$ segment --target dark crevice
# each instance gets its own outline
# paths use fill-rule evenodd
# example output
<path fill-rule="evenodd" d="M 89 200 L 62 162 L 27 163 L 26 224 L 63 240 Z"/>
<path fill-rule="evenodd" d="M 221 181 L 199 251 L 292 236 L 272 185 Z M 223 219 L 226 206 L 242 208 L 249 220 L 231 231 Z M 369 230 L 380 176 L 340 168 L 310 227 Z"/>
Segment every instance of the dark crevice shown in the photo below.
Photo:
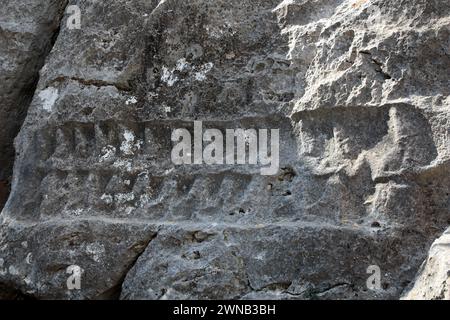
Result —
<path fill-rule="evenodd" d="M 328 292 L 339 287 L 352 286 L 352 284 L 346 282 L 342 282 L 331 285 L 326 287 L 322 289 L 316 288 L 311 288 L 305 291 L 298 293 L 293 292 L 289 291 L 289 287 L 293 284 L 289 281 L 287 282 L 271 283 L 266 285 L 258 289 L 253 288 L 250 283 L 250 282 L 247 276 L 248 286 L 251 292 L 246 293 L 246 295 L 252 292 L 266 292 L 268 293 L 272 291 L 278 291 L 279 293 L 287 295 L 293 297 L 311 299 L 318 299 L 320 295 L 326 294 Z"/>
<path fill-rule="evenodd" d="M 375 59 L 373 58 L 372 57 L 372 61 L 377 67 L 376 66 L 375 71 L 379 72 L 384 78 L 386 80 L 392 79 L 392 76 L 387 73 L 384 71 L 383 70 L 383 64 Z"/>
<path fill-rule="evenodd" d="M 364 50 L 360 50 L 359 53 L 362 54 L 369 56 L 371 61 L 375 66 L 374 70 L 382 75 L 385 80 L 393 79 L 392 78 L 392 76 L 383 70 L 384 65 L 380 62 L 374 58 L 373 59 L 372 54 L 370 51 Z"/>
<path fill-rule="evenodd" d="M 13 171 L 13 166 L 15 159 L 15 155 L 13 143 L 14 139 L 17 135 L 27 115 L 28 109 L 32 101 L 39 79 L 39 70 L 44 66 L 46 58 L 52 50 L 61 30 L 61 24 L 69 1 L 67 0 L 62 2 L 58 12 L 58 16 L 55 22 L 56 28 L 49 31 L 52 33 L 49 39 L 49 44 L 45 48 L 43 52 L 35 58 L 35 73 L 30 75 L 26 85 L 19 89 L 18 94 L 16 98 L 17 102 L 16 107 L 19 110 L 15 120 L 16 124 L 11 130 L 11 141 L 8 142 L 8 145 L 4 146 L 0 152 L 4 154 L 3 158 L 0 162 L 2 168 L 0 174 L 0 213 L 3 208 L 8 198 L 11 191 L 11 186 Z M 41 37 L 37 37 L 36 41 L 42 41 Z M 33 65 L 33 61 L 30 61 L 31 65 Z"/>
<path fill-rule="evenodd" d="M 85 79 L 77 77 L 68 77 L 62 76 L 49 81 L 46 87 L 48 87 L 56 83 L 61 83 L 67 81 L 74 81 L 86 86 L 94 86 L 98 88 L 103 87 L 113 86 L 114 87 L 119 91 L 123 91 L 127 92 L 131 91 L 131 87 L 127 84 L 122 84 L 114 83 L 96 79 Z"/>
<path fill-rule="evenodd" d="M 95 297 L 94 300 L 119 300 L 122 292 L 122 287 L 125 280 L 128 274 L 134 267 L 142 255 L 153 240 L 157 237 L 158 233 L 156 232 L 150 236 L 150 238 L 137 245 L 139 247 L 139 251 L 133 260 L 126 267 L 124 272 L 117 284 L 103 292 Z"/>
<path fill-rule="evenodd" d="M 349 283 L 344 282 L 340 282 L 333 285 L 329 286 L 324 289 L 318 291 L 314 291 L 315 296 L 316 295 L 319 295 L 324 294 L 330 291 L 339 287 L 347 286 L 351 286 L 351 284 Z"/>
<path fill-rule="evenodd" d="M 0 283 L 0 300 L 36 300 L 34 297 L 24 293 L 12 285 L 7 284 L 3 283 Z"/>
<path fill-rule="evenodd" d="M 352 287 L 354 286 L 350 283 L 344 282 L 338 282 L 340 283 L 333 284 L 321 289 L 322 288 L 311 288 L 299 294 L 290 294 L 293 296 L 300 296 L 307 299 L 312 300 L 317 300 L 322 298 L 321 295 L 323 295 L 337 288 L 342 287 Z"/>
<path fill-rule="evenodd" d="M 10 179 L 5 179 L 7 180 L 0 180 L 0 211 L 6 201 L 10 192 Z"/>

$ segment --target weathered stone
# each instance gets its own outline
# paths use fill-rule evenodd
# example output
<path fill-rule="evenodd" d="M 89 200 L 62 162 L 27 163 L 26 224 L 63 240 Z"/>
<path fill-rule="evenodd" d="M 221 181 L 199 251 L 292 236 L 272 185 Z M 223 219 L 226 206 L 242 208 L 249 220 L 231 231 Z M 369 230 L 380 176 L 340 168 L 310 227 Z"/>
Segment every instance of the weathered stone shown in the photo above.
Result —
<path fill-rule="evenodd" d="M 419 271 L 417 278 L 411 287 L 406 292 L 402 298 L 406 300 L 450 300 L 450 228 L 441 237 L 434 242 L 430 250 L 429 255 Z"/>
<path fill-rule="evenodd" d="M 362 0 L 224 1 L 220 0 L 106 1 L 78 0 L 82 15 L 81 30 L 62 29 L 44 67 L 24 124 L 16 141 L 17 156 L 11 195 L 1 215 L 0 259 L 0 284 L 11 291 L 38 298 L 92 299 L 109 298 L 136 299 L 190 299 L 239 298 L 310 299 L 314 298 L 373 299 L 398 298 L 413 279 L 433 240 L 448 226 L 450 215 L 450 142 L 449 138 L 450 6 L 447 0 L 366 1 Z M 230 129 L 237 128 L 280 129 L 280 170 L 276 176 L 262 176 L 257 165 L 174 165 L 171 161 L 171 131 L 178 128 L 192 129 L 194 120 L 202 120 L 205 128 Z M 82 267 L 81 290 L 67 290 L 68 266 Z M 368 267 L 376 265 L 381 269 L 381 286 L 374 290 L 367 288 Z"/>
<path fill-rule="evenodd" d="M 64 7 L 67 0 L 50 1 L 12 0 L 3 0 L 0 9 L 0 80 L 1 84 L 0 91 L 0 209 L 2 208 L 9 192 L 9 187 L 11 180 L 14 157 L 13 141 L 19 130 L 24 119 L 38 80 L 38 72 L 44 63 L 45 58 L 51 48 L 53 39 L 57 32 Z"/>

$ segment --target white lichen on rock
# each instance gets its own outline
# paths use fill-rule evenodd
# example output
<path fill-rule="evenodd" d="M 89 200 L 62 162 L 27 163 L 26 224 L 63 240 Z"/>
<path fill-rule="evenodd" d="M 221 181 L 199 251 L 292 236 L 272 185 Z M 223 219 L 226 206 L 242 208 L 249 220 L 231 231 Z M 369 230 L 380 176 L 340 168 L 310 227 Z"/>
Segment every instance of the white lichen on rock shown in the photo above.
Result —
<path fill-rule="evenodd" d="M 52 109 L 56 102 L 58 98 L 58 89 L 56 88 L 50 87 L 43 90 L 39 93 L 39 97 L 42 101 L 42 107 L 45 111 L 50 112 L 52 112 Z"/>

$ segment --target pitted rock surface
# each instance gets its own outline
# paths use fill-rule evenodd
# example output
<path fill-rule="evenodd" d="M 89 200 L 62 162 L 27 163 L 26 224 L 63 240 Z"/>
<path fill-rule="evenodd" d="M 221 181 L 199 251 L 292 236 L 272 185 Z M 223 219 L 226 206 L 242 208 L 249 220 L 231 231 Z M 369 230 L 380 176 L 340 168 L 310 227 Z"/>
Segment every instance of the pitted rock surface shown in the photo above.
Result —
<path fill-rule="evenodd" d="M 119 298 L 124 299 L 397 299 L 410 286 L 431 244 L 450 224 L 450 80 L 450 3 L 446 0 L 299 0 L 231 1 L 217 0 L 107 1 L 81 0 L 68 3 L 80 6 L 82 21 L 80 30 L 66 28 L 67 14 L 44 66 L 24 123 L 15 142 L 16 154 L 11 195 L 1 215 L 0 238 L 0 288 L 35 298 L 89 299 Z M 193 130 L 193 120 L 202 120 L 204 128 L 280 129 L 280 171 L 274 176 L 263 176 L 256 165 L 174 165 L 171 160 L 171 131 L 178 128 Z M 81 290 L 67 290 L 67 268 L 73 264 L 83 268 Z M 382 272 L 380 289 L 367 289 L 368 267 L 376 264 Z"/>

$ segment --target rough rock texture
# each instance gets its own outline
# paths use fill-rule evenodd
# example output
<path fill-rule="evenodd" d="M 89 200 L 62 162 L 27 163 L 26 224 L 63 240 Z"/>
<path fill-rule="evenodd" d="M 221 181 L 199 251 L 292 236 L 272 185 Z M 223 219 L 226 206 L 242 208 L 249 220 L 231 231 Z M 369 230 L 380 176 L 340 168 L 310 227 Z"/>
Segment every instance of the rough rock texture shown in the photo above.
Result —
<path fill-rule="evenodd" d="M 433 242 L 450 223 L 450 97 L 450 5 L 448 0 L 401 0 L 397 1 L 343 0 L 216 0 L 110 1 L 76 0 L 82 12 L 82 30 L 68 30 L 63 19 L 61 31 L 40 75 L 40 79 L 23 126 L 16 140 L 17 155 L 11 194 L 1 216 L 0 239 L 0 289 L 38 298 L 92 299 L 267 298 L 287 299 L 336 298 L 397 298 L 412 281 Z M 170 160 L 172 129 L 193 127 L 193 120 L 202 120 L 206 128 L 280 128 L 280 170 L 276 176 L 261 176 L 258 166 L 174 166 Z M 83 270 L 81 291 L 66 289 L 66 267 L 78 264 Z M 381 270 L 381 286 L 377 291 L 366 288 L 367 268 L 377 264 Z"/>
<path fill-rule="evenodd" d="M 11 180 L 14 157 L 13 141 L 26 115 L 27 109 L 31 101 L 38 79 L 38 71 L 43 66 L 45 57 L 51 48 L 54 37 L 58 31 L 59 23 L 67 0 L 20 0 L 3 0 L 0 9 L 0 80 L 1 84 L 0 91 L 0 210 L 2 209 L 7 197 Z"/>
<path fill-rule="evenodd" d="M 427 259 L 422 266 L 418 274 L 418 276 L 414 284 L 406 293 L 402 298 L 406 300 L 444 300 L 450 300 L 450 228 L 439 239 L 434 242 L 431 248 Z"/>

